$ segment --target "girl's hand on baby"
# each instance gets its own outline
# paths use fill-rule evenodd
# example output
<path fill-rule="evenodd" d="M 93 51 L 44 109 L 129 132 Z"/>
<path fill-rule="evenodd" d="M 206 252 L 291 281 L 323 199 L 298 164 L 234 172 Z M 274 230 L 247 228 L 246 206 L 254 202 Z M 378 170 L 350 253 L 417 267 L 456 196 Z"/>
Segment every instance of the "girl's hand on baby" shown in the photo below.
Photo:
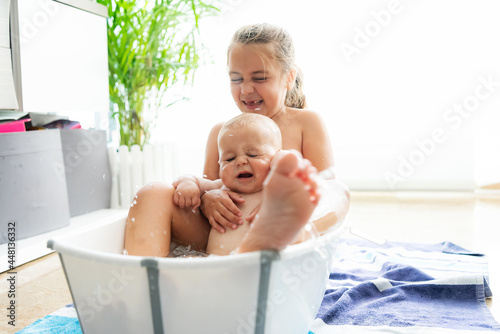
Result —
<path fill-rule="evenodd" d="M 202 197 L 201 209 L 204 215 L 209 221 L 212 227 L 219 231 L 221 233 L 225 233 L 225 227 L 236 229 L 239 225 L 243 224 L 243 220 L 241 218 L 241 212 L 236 205 L 235 202 L 239 203 L 243 203 L 244 199 L 238 194 L 232 191 L 221 189 L 207 191 Z"/>
<path fill-rule="evenodd" d="M 201 205 L 200 192 L 199 187 L 194 182 L 188 181 L 184 181 L 186 182 L 182 182 L 176 187 L 174 195 L 174 203 L 181 208 L 187 208 L 192 207 L 193 210 L 195 210 Z"/>

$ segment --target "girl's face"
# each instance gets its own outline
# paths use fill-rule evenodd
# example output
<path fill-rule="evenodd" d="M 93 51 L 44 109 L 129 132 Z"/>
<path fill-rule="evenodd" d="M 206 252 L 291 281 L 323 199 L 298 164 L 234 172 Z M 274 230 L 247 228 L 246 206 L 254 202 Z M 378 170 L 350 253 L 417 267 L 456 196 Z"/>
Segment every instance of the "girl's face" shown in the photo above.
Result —
<path fill-rule="evenodd" d="M 269 52 L 264 46 L 258 45 L 249 45 L 236 44 L 229 53 L 228 60 L 229 75 L 231 83 L 231 91 L 233 98 L 239 109 L 243 112 L 258 113 L 269 117 L 273 117 L 285 108 L 285 100 L 290 74 L 288 76 L 282 69 L 277 60 L 269 60 Z"/>

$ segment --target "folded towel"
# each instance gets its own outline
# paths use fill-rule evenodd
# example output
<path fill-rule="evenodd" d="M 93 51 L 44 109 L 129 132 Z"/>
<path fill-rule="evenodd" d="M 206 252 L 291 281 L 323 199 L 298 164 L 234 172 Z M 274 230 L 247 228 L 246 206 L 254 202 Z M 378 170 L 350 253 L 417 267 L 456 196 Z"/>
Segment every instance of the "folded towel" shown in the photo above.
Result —
<path fill-rule="evenodd" d="M 492 296 L 488 281 L 488 270 L 487 257 L 482 254 L 471 252 L 449 242 L 429 245 L 390 242 L 382 246 L 362 240 L 348 239 L 341 242 L 335 256 L 335 262 L 320 310 L 310 333 L 315 334 L 342 332 L 417 333 L 421 331 L 428 333 L 450 333 L 458 330 L 473 331 L 498 331 L 500 327 L 491 314 L 485 303 L 485 298 Z"/>

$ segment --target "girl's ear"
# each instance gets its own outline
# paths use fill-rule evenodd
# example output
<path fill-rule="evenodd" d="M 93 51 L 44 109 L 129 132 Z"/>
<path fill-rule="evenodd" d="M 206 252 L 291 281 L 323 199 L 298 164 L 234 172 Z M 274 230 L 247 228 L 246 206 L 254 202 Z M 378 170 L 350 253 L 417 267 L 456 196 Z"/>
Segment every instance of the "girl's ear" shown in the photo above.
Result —
<path fill-rule="evenodd" d="M 287 77 L 287 90 L 291 90 L 293 87 L 294 86 L 297 72 L 298 71 L 294 68 L 290 70 Z"/>

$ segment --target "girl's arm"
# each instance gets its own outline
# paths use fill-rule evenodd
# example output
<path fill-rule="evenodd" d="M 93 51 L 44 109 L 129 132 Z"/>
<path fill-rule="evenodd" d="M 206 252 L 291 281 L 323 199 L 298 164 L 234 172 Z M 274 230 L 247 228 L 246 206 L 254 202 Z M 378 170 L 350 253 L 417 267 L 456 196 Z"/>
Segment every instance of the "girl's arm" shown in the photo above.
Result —
<path fill-rule="evenodd" d="M 304 111 L 299 115 L 302 126 L 302 153 L 304 158 L 308 159 L 317 170 L 321 171 L 333 166 L 334 165 L 332 149 L 330 139 L 325 125 L 322 119 L 317 113 L 310 111 Z"/>
<path fill-rule="evenodd" d="M 205 156 L 205 161 L 203 173 L 203 177 L 210 180 L 215 180 L 219 178 L 219 166 L 218 159 L 219 161 L 218 142 L 217 144 L 218 135 L 224 123 L 219 123 L 214 126 L 210 132 L 207 140 Z"/>
<path fill-rule="evenodd" d="M 334 165 L 332 149 L 330 139 L 325 124 L 319 115 L 314 112 L 307 111 L 302 113 L 303 135 L 303 156 L 311 161 L 312 165 L 321 171 Z M 331 179 L 323 181 L 323 191 L 327 191 L 323 195 L 323 204 L 319 205 L 325 205 L 332 210 L 330 213 L 321 218 L 314 220 L 314 223 L 318 231 L 323 232 L 338 222 L 344 219 L 349 209 L 350 201 L 350 194 L 347 186 L 333 176 Z"/>

